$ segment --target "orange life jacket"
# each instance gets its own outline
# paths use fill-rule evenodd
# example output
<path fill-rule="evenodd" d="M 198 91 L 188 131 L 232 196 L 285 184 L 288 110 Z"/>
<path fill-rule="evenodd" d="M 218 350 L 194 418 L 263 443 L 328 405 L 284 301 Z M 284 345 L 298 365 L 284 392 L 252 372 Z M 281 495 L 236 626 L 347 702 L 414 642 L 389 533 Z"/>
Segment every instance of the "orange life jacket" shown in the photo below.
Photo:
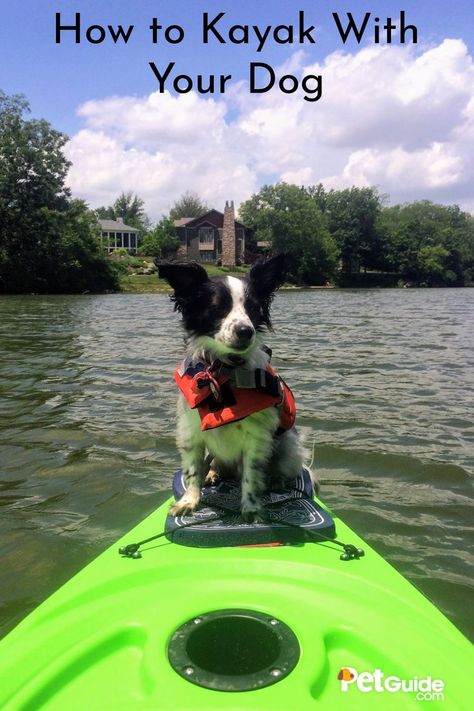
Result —
<path fill-rule="evenodd" d="M 217 360 L 212 365 L 202 362 L 191 363 L 183 361 L 174 373 L 174 379 L 191 409 L 197 409 L 201 419 L 201 427 L 202 431 L 219 427 L 242 419 L 252 414 L 270 407 L 278 407 L 280 416 L 279 428 L 276 433 L 278 435 L 290 429 L 295 422 L 296 410 L 295 399 L 289 387 L 269 364 L 265 369 L 248 370 L 236 367 L 229 367 Z"/>

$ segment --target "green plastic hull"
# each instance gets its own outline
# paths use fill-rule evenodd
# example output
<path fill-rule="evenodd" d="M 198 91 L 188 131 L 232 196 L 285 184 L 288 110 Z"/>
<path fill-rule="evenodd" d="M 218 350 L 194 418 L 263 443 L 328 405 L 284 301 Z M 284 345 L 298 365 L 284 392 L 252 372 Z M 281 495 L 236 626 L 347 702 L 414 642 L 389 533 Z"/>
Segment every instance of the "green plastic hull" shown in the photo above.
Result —
<path fill-rule="evenodd" d="M 365 556 L 358 560 L 340 561 L 340 549 L 331 543 L 271 547 L 195 549 L 171 543 L 165 539 L 143 546 L 141 560 L 119 557 L 118 546 L 147 538 L 164 529 L 168 501 L 42 604 L 0 643 L 0 708 L 4 711 L 43 709 L 50 711 L 231 710 L 303 711 L 309 709 L 349 710 L 439 708 L 458 711 L 472 708 L 472 645 L 432 604 L 340 520 L 336 518 L 337 538 L 364 548 Z M 227 692 L 201 688 L 183 678 L 169 665 L 167 647 L 176 627 L 195 617 L 217 609 L 252 609 L 283 621 L 296 635 L 300 648 L 300 659 L 289 676 L 270 686 L 252 691 Z M 362 691 L 352 682 L 344 692 L 338 676 L 343 667 L 351 667 L 360 674 L 378 669 L 385 675 L 405 680 L 428 678 L 443 680 L 443 693 L 434 698 L 424 692 L 422 698 L 414 691 Z"/>

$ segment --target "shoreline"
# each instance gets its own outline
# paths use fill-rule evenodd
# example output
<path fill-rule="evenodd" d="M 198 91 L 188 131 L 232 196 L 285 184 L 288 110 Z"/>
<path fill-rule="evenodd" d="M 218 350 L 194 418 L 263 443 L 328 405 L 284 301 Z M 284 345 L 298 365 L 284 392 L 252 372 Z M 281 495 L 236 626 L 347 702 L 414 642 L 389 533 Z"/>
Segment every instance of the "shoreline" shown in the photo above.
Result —
<path fill-rule="evenodd" d="M 446 287 L 438 286 L 434 287 L 422 286 L 390 286 L 386 287 L 382 286 L 343 286 L 334 285 L 318 286 L 299 286 L 287 285 L 279 288 L 278 292 L 330 291 L 328 292 L 341 291 L 387 291 L 391 290 L 402 291 L 412 291 L 416 290 L 431 291 L 443 291 L 466 290 L 474 288 L 474 285 Z M 7 297 L 42 296 L 54 297 L 71 296 L 116 296 L 132 294 L 142 295 L 149 294 L 155 294 L 172 295 L 172 289 L 167 285 L 161 284 L 158 282 L 155 287 L 150 285 L 146 288 L 122 288 L 121 290 L 100 292 L 91 291 L 79 292 L 48 292 L 0 293 L 0 299 Z"/>
<path fill-rule="evenodd" d="M 279 291 L 291 292 L 302 291 L 330 291 L 339 290 L 343 291 L 352 290 L 381 290 L 394 289 L 398 290 L 429 289 L 440 289 L 444 290 L 455 289 L 466 289 L 473 288 L 473 286 L 446 286 L 432 287 L 428 286 L 404 284 L 400 285 L 394 284 L 363 284 L 343 285 L 333 284 L 300 286 L 289 284 L 285 284 L 280 287 Z M 171 294 L 172 290 L 168 284 L 158 279 L 156 275 L 131 275 L 123 276 L 120 281 L 121 291 L 113 293 L 143 293 L 156 293 Z M 235 273 L 228 272 L 221 275 L 224 276 L 232 276 L 241 277 L 243 272 Z"/>

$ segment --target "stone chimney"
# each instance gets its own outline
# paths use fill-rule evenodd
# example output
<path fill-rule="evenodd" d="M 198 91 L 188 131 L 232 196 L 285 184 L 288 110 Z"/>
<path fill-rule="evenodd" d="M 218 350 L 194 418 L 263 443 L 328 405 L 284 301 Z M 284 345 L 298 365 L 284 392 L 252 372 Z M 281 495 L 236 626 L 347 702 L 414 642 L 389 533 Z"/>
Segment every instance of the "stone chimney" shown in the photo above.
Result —
<path fill-rule="evenodd" d="M 236 262 L 236 244 L 234 203 L 232 200 L 230 203 L 226 201 L 223 220 L 222 243 L 222 266 L 235 266 Z"/>
<path fill-rule="evenodd" d="M 116 223 L 117 222 L 121 224 L 124 224 L 124 218 L 120 216 L 119 215 L 116 219 Z"/>

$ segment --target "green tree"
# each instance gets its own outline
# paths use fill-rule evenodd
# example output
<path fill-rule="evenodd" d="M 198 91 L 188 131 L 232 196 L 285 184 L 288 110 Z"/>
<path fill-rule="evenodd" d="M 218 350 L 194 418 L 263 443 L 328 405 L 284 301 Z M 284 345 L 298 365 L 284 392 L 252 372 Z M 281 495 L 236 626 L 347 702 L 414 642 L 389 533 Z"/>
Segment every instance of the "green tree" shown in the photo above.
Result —
<path fill-rule="evenodd" d="M 385 258 L 388 268 L 392 271 L 398 271 L 405 280 L 412 283 L 433 286 L 461 286 L 473 283 L 474 271 L 474 219 L 469 213 L 463 212 L 457 205 L 445 206 L 425 200 L 407 204 L 384 208 L 378 218 L 378 229 L 385 246 Z"/>
<path fill-rule="evenodd" d="M 95 213 L 99 219 L 108 219 L 115 220 L 121 216 L 125 224 L 137 228 L 143 233 L 151 230 L 151 222 L 145 210 L 145 201 L 137 195 L 131 192 L 122 192 L 112 205 L 108 207 L 100 207 L 95 210 Z"/>
<path fill-rule="evenodd" d="M 64 211 L 49 211 L 43 207 L 44 222 L 41 240 L 37 247 L 35 278 L 31 291 L 54 293 L 82 293 L 88 291 L 116 290 L 118 286 L 116 270 L 113 264 L 105 259 L 99 240 L 99 230 L 95 216 L 82 200 L 71 200 Z"/>
<path fill-rule="evenodd" d="M 174 254 L 180 245 L 180 241 L 175 228 L 173 221 L 170 217 L 163 217 L 153 230 L 145 235 L 140 251 L 143 255 L 158 258 L 165 258 Z"/>
<path fill-rule="evenodd" d="M 419 282 L 425 285 L 430 286 L 446 285 L 447 283 L 455 281 L 456 277 L 454 273 L 447 269 L 446 261 L 449 256 L 449 251 L 439 244 L 434 246 L 428 245 L 420 248 L 417 255 L 417 267 L 419 278 Z"/>
<path fill-rule="evenodd" d="M 201 200 L 197 194 L 188 191 L 183 194 L 181 198 L 174 203 L 169 213 L 169 218 L 174 221 L 186 217 L 199 217 L 209 211 L 209 208 Z"/>
<path fill-rule="evenodd" d="M 113 207 L 116 217 L 122 217 L 124 223 L 136 228 L 144 232 L 148 231 L 152 225 L 145 211 L 145 205 L 144 200 L 131 192 L 127 192 L 120 195 L 115 202 Z"/>
<path fill-rule="evenodd" d="M 244 223 L 255 230 L 257 240 L 269 241 L 274 252 L 287 252 L 292 258 L 293 265 L 291 277 L 299 284 L 323 284 L 333 275 L 337 264 L 338 250 L 328 231 L 326 220 L 315 202 L 305 189 L 284 183 L 279 183 L 273 186 L 265 186 L 256 194 L 240 206 L 239 215 Z"/>
<path fill-rule="evenodd" d="M 340 191 L 332 190 L 326 193 L 321 185 L 308 191 L 327 219 L 330 233 L 334 239 L 340 251 L 343 271 L 347 273 L 358 273 L 361 267 L 365 269 L 378 269 L 382 266 L 380 258 L 382 252 L 380 240 L 376 225 L 377 218 L 382 206 L 382 199 L 374 188 L 360 188 L 354 187 Z"/>
<path fill-rule="evenodd" d="M 69 165 L 61 151 L 68 137 L 53 129 L 45 120 L 28 120 L 23 116 L 30 110 L 23 96 L 8 96 L 0 91 L 0 291 L 9 293 L 102 290 L 116 288 L 117 282 L 112 268 L 102 255 L 96 236 L 93 219 L 84 204 L 71 200 L 65 181 Z"/>
<path fill-rule="evenodd" d="M 95 209 L 94 212 L 97 218 L 102 219 L 116 220 L 116 215 L 113 206 L 106 207 L 102 206 Z"/>

